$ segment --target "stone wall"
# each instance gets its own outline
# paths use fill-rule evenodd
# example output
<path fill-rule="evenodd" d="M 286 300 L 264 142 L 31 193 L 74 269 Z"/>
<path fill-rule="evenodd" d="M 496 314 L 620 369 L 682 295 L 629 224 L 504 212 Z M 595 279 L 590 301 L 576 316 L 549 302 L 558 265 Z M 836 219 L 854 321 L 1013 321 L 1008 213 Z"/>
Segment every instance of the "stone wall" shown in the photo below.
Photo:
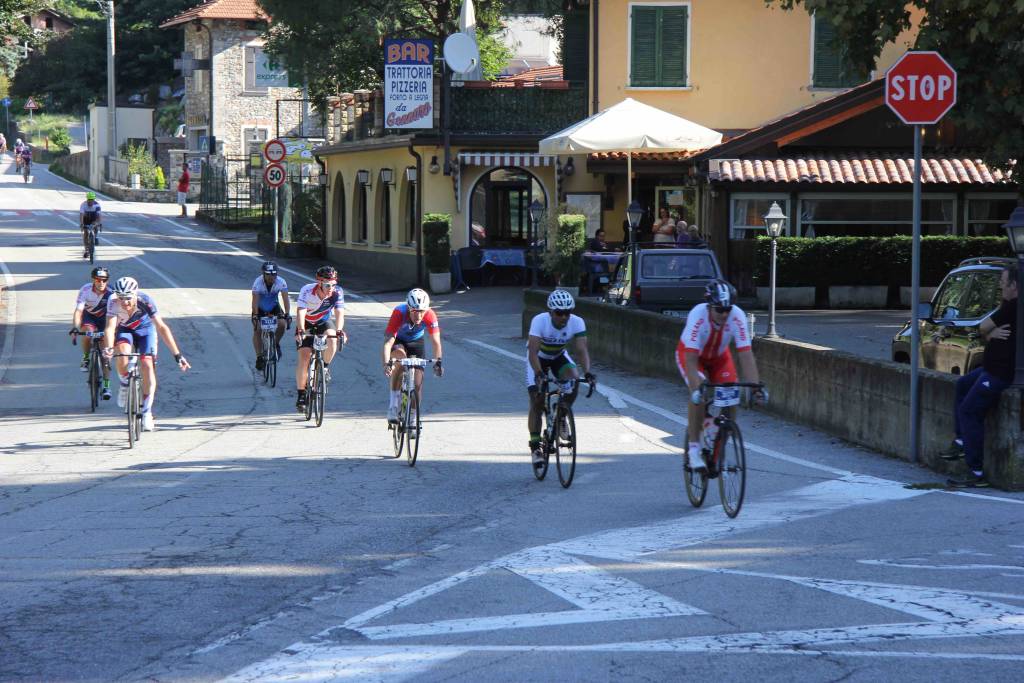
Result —
<path fill-rule="evenodd" d="M 810 426 L 894 457 L 909 460 L 909 366 L 902 364 L 866 358 L 800 342 L 754 338 L 754 351 L 761 377 L 770 390 L 771 400 L 766 410 L 787 419 Z M 631 308 L 578 300 L 576 312 L 585 319 L 588 331 L 588 346 L 596 362 L 609 363 L 634 372 L 661 377 L 682 383 L 673 355 L 684 321 Z M 1007 390 L 989 416 L 986 426 L 985 472 L 993 484 L 1011 490 L 1024 489 L 1024 439 L 1021 435 L 1022 399 L 1020 390 Z M 920 455 L 922 464 L 942 473 L 964 473 L 962 463 L 949 463 L 938 457 L 953 437 L 952 407 L 957 376 L 926 370 L 920 370 Z M 546 308 L 547 290 L 526 290 L 521 331 L 525 338 L 532 317 Z"/>

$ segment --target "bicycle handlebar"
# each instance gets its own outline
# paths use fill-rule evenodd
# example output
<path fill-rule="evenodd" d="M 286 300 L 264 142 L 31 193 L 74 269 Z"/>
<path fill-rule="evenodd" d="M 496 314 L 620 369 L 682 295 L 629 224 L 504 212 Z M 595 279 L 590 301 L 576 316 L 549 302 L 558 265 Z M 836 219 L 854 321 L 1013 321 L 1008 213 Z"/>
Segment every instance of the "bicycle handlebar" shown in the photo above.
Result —
<path fill-rule="evenodd" d="M 411 358 L 395 359 L 389 359 L 388 365 L 392 366 L 396 364 L 406 367 L 410 367 L 421 368 L 430 365 L 436 365 L 439 361 L 436 359 L 424 359 L 416 357 Z"/>

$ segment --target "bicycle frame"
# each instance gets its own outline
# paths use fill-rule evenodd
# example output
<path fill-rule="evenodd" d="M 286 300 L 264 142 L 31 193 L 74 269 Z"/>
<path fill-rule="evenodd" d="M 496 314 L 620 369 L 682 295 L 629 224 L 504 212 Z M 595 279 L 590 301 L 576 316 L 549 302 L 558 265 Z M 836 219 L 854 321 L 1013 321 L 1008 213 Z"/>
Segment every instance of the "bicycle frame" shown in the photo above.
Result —
<path fill-rule="evenodd" d="M 389 362 L 392 367 L 399 366 L 403 369 L 400 388 L 401 396 L 397 424 L 388 424 L 392 432 L 395 452 L 394 457 L 400 457 L 404 446 L 406 452 L 408 465 L 413 468 L 417 459 L 421 426 L 419 396 L 417 389 L 417 375 L 426 367 L 436 364 L 436 359 L 411 358 L 393 359 Z"/>

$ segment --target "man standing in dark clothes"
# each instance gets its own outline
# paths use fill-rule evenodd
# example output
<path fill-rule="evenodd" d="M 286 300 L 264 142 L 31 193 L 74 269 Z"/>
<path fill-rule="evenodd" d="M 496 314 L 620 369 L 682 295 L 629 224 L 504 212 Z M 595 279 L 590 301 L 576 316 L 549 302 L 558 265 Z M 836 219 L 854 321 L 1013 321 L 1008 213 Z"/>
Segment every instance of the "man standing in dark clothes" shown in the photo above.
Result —
<path fill-rule="evenodd" d="M 1000 307 L 980 324 L 979 331 L 987 339 L 982 366 L 957 380 L 955 404 L 956 444 L 962 445 L 965 460 L 971 471 L 963 480 L 949 480 L 949 485 L 961 488 L 989 487 L 983 471 L 984 424 L 986 412 L 998 402 L 1001 392 L 1012 384 L 1016 365 L 1016 329 L 1017 325 L 1016 302 L 1018 296 L 1016 263 L 1003 269 L 1000 278 L 1002 301 Z"/>

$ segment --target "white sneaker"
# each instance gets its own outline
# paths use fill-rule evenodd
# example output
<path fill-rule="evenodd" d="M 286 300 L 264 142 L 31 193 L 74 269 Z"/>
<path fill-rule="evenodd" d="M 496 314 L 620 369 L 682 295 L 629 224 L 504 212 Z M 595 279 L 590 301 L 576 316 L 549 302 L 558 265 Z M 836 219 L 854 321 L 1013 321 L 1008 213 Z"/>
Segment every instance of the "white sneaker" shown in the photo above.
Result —
<path fill-rule="evenodd" d="M 701 454 L 701 450 L 699 446 L 695 447 L 691 447 L 687 456 L 687 464 L 693 471 L 707 471 L 707 466 Z"/>
<path fill-rule="evenodd" d="M 119 408 L 125 408 L 127 400 L 128 394 L 128 387 L 123 385 L 119 387 L 117 399 L 117 404 Z"/>
<path fill-rule="evenodd" d="M 144 413 L 142 416 L 142 427 L 143 431 L 151 432 L 155 431 L 155 427 L 154 420 L 152 413 Z"/>
<path fill-rule="evenodd" d="M 83 358 L 80 367 L 81 372 L 89 372 L 89 357 L 87 356 Z"/>
<path fill-rule="evenodd" d="M 388 407 L 387 419 L 389 423 L 394 424 L 398 422 L 398 405 L 392 405 Z"/>

